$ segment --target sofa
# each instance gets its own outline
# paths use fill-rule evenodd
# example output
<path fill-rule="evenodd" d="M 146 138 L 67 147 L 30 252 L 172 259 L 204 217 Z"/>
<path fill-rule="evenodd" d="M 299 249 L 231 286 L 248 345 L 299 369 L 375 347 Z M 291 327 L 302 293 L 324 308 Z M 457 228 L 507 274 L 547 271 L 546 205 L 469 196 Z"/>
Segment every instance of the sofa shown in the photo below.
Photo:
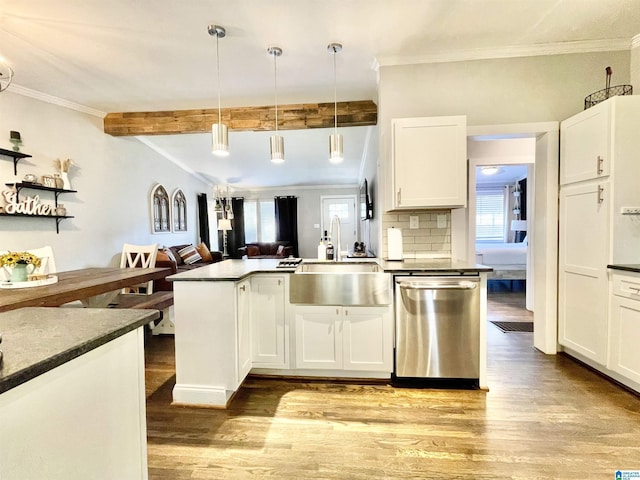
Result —
<path fill-rule="evenodd" d="M 274 242 L 260 242 L 248 243 L 244 246 L 238 249 L 238 253 L 240 257 L 244 257 L 246 255 L 248 259 L 265 258 L 286 258 L 293 254 L 293 248 L 289 241 L 276 241 Z"/>
<path fill-rule="evenodd" d="M 217 251 L 210 251 L 204 243 L 198 245 L 188 244 L 159 248 L 156 260 L 155 266 L 159 268 L 169 268 L 172 272 L 168 275 L 179 273 L 211 264 L 219 262 L 223 260 L 222 253 Z M 173 290 L 173 283 L 164 279 L 154 280 L 154 291 L 169 291 Z"/>

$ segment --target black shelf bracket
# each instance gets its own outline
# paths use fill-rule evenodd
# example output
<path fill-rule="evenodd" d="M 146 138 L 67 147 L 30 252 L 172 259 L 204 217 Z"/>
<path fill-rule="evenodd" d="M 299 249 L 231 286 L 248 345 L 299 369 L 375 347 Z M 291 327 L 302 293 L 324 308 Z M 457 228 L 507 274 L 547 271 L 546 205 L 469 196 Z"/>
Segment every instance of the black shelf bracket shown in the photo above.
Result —
<path fill-rule="evenodd" d="M 14 175 L 17 176 L 17 165 L 19 161 L 24 158 L 30 158 L 33 156 L 26 154 L 6 149 L 0 148 L 0 155 L 1 155 L 13 158 L 14 170 Z"/>

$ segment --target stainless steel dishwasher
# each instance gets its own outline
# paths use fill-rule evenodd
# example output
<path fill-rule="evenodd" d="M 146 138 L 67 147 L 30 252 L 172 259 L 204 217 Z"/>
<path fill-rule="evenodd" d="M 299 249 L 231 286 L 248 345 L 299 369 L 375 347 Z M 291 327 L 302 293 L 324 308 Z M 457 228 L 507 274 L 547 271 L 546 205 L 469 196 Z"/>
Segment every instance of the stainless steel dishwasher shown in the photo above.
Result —
<path fill-rule="evenodd" d="M 395 280 L 396 326 L 394 371 L 393 380 L 395 384 L 409 383 L 430 386 L 477 388 L 479 379 L 479 346 L 480 282 L 479 277 L 459 277 L 397 276 Z"/>

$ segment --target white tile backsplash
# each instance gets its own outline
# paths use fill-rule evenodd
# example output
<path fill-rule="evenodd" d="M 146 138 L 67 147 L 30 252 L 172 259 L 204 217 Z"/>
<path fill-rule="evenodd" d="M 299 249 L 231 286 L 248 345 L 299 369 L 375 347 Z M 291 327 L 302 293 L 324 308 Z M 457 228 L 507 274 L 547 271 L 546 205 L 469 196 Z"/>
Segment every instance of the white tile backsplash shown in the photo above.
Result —
<path fill-rule="evenodd" d="M 382 218 L 383 238 L 383 257 L 386 258 L 388 254 L 387 235 L 387 229 L 393 227 L 402 229 L 403 242 L 403 258 L 439 258 L 451 256 L 451 217 L 450 210 L 411 210 L 398 213 L 384 213 Z M 419 216 L 419 228 L 411 230 L 409 216 Z M 437 215 L 446 215 L 446 228 L 438 228 Z"/>

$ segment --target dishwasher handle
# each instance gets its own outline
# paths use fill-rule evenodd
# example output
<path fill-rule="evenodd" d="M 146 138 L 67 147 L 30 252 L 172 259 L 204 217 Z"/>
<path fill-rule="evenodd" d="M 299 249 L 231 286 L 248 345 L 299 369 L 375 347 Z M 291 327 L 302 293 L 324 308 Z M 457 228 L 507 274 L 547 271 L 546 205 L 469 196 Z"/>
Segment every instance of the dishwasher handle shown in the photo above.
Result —
<path fill-rule="evenodd" d="M 477 288 L 478 282 L 464 281 L 453 283 L 440 283 L 442 284 L 425 282 L 397 282 L 401 289 L 422 290 L 471 290 Z"/>

